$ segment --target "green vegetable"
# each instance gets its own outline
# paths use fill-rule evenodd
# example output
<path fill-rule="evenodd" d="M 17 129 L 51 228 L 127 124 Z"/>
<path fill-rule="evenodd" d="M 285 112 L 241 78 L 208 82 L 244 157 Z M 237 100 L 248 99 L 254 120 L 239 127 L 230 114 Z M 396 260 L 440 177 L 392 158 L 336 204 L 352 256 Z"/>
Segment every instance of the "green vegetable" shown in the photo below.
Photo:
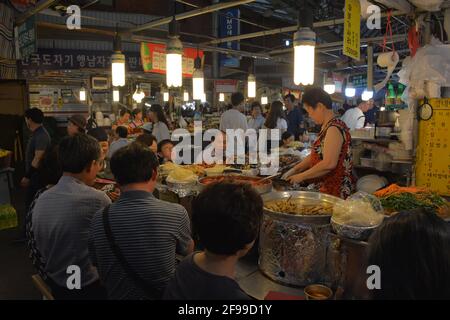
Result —
<path fill-rule="evenodd" d="M 446 200 L 436 194 L 432 193 L 401 193 L 397 194 L 394 194 L 380 199 L 383 207 L 386 208 L 392 209 L 396 211 L 409 210 L 419 208 L 435 210 L 447 204 Z"/>

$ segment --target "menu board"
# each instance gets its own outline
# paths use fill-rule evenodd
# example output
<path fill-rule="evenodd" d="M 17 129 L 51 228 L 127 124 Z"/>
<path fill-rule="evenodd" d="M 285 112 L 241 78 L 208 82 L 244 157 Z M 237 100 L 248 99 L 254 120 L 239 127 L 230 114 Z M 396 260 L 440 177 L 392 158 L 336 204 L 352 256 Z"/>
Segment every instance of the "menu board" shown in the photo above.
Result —
<path fill-rule="evenodd" d="M 433 115 L 431 119 L 427 121 L 419 121 L 419 140 L 417 152 L 416 171 L 416 185 L 426 187 L 442 195 L 450 196 L 450 99 L 430 99 L 429 103 L 433 108 Z"/>

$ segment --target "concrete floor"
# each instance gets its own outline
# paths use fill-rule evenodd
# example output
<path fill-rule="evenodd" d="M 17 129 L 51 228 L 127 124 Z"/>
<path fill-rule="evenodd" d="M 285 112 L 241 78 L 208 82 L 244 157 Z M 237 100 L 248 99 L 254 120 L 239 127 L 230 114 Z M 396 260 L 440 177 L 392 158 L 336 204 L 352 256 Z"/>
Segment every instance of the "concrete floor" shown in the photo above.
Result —
<path fill-rule="evenodd" d="M 38 291 L 34 286 L 31 279 L 31 275 L 35 273 L 34 269 L 28 255 L 28 250 L 25 242 L 14 242 L 19 236 L 19 229 L 0 230 L 0 300 L 29 300 L 42 298 Z M 20 214 L 24 211 L 23 196 L 23 191 L 19 189 L 13 191 L 13 205 Z"/>

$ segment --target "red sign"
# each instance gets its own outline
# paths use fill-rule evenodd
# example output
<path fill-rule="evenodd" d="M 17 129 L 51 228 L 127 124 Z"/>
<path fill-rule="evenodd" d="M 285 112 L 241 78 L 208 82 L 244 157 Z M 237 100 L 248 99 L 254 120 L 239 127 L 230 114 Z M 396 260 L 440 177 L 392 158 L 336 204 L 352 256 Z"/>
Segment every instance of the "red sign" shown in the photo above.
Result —
<path fill-rule="evenodd" d="M 232 93 L 236 92 L 237 88 L 238 82 L 237 80 L 227 79 L 223 79 L 225 80 L 215 80 L 215 91 L 219 93 Z"/>
<path fill-rule="evenodd" d="M 166 44 L 158 44 L 141 42 L 141 58 L 144 72 L 150 72 L 164 74 L 166 73 Z M 183 62 L 182 60 L 183 75 L 185 77 L 191 77 L 193 73 L 194 69 L 194 61 L 197 56 L 197 49 L 193 48 L 183 48 Z M 203 59 L 204 52 L 200 50 L 198 52 L 198 56 Z"/>

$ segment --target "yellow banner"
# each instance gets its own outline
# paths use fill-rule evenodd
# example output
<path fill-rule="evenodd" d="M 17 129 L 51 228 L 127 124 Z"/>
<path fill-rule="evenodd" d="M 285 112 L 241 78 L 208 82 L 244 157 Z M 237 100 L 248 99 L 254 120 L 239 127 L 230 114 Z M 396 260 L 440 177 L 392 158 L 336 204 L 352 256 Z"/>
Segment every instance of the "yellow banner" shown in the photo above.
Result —
<path fill-rule="evenodd" d="M 344 55 L 346 55 L 356 60 L 360 60 L 360 4 L 359 0 L 346 0 L 345 3 L 344 29 L 343 51 Z"/>

